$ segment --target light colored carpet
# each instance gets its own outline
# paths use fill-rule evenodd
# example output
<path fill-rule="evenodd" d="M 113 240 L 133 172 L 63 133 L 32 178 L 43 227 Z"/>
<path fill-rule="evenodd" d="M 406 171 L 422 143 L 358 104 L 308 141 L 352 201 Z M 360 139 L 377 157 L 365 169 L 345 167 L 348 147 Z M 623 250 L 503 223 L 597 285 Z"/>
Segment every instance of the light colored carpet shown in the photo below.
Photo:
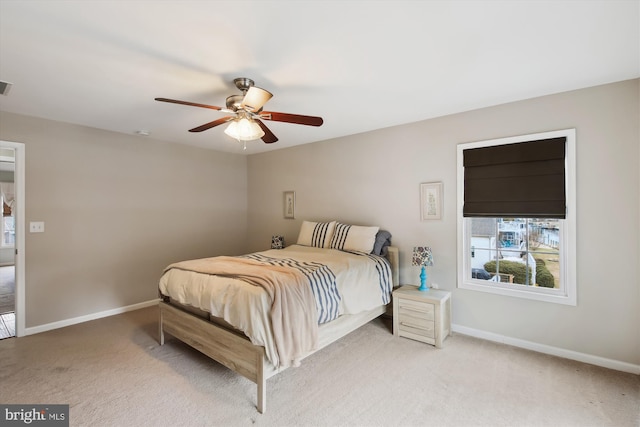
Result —
<path fill-rule="evenodd" d="M 255 385 L 173 338 L 159 347 L 157 329 L 158 309 L 153 307 L 35 335 L 0 341 L 0 403 L 70 404 L 70 425 L 75 426 L 226 426 L 245 425 L 278 426 L 638 426 L 640 422 L 640 376 L 614 371 L 456 334 L 445 341 L 444 349 L 439 350 L 418 342 L 392 336 L 388 319 L 374 321 L 305 360 L 301 367 L 290 369 L 267 381 L 267 413 L 257 414 Z"/>

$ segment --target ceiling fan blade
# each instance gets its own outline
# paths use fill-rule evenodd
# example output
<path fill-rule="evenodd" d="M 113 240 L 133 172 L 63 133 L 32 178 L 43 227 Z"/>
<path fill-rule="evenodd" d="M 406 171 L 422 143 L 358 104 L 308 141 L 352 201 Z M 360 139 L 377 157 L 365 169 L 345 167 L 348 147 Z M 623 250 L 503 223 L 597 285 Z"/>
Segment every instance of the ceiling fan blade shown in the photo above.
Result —
<path fill-rule="evenodd" d="M 274 143 L 278 141 L 278 139 L 267 127 L 262 121 L 255 119 L 255 121 L 261 128 L 264 132 L 265 134 L 262 138 L 262 140 L 266 143 Z"/>
<path fill-rule="evenodd" d="M 201 132 L 210 129 L 214 127 L 225 123 L 233 119 L 235 117 L 230 116 L 226 116 L 226 117 L 221 118 L 189 130 L 189 132 Z"/>
<path fill-rule="evenodd" d="M 211 109 L 216 110 L 220 110 L 223 108 L 221 107 L 213 106 L 209 105 L 190 102 L 165 98 L 155 98 L 156 101 L 166 102 L 184 105 L 192 106 Z"/>
<path fill-rule="evenodd" d="M 316 126 L 320 126 L 323 124 L 323 120 L 321 117 L 300 115 L 294 114 L 275 112 L 266 112 L 264 111 L 259 115 L 261 119 L 268 120 L 291 123 L 305 125 Z"/>

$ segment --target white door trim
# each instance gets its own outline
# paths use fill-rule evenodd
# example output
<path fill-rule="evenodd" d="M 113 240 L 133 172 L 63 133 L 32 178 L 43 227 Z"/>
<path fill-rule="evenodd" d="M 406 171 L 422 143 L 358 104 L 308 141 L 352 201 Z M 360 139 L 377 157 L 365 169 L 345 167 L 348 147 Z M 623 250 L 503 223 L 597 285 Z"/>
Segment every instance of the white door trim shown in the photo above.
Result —
<path fill-rule="evenodd" d="M 26 309 L 25 296 L 25 231 L 26 227 L 25 218 L 25 144 L 0 140 L 0 147 L 5 148 L 13 148 L 15 151 L 15 162 L 14 183 L 15 197 L 16 201 L 15 208 L 15 247 L 16 251 L 15 262 L 15 283 L 16 287 L 15 300 L 16 322 L 16 336 L 20 337 L 25 335 L 25 313 Z"/>

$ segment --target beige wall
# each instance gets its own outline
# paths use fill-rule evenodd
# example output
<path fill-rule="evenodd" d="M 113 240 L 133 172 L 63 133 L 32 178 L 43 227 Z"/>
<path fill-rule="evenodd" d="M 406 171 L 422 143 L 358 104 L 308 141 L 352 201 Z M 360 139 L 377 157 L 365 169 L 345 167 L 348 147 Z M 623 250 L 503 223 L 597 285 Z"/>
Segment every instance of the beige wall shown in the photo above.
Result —
<path fill-rule="evenodd" d="M 0 140 L 25 143 L 26 175 L 26 221 L 45 221 L 45 233 L 26 233 L 26 328 L 38 326 L 157 299 L 157 283 L 163 268 L 173 261 L 223 254 L 239 254 L 245 250 L 246 233 L 247 187 L 246 157 L 161 142 L 148 139 L 6 113 L 0 116 Z"/>
<path fill-rule="evenodd" d="M 623 82 L 492 107 L 323 142 L 249 156 L 249 250 L 260 250 L 268 246 L 270 234 L 284 234 L 287 244 L 295 243 L 301 220 L 335 219 L 365 225 L 379 225 L 393 233 L 393 243 L 401 249 L 401 283 L 416 283 L 418 270 L 410 266 L 410 251 L 415 244 L 431 245 L 436 265 L 430 269 L 430 280 L 453 292 L 453 321 L 458 327 L 633 364 L 640 365 L 640 292 L 638 269 L 640 232 L 639 121 L 639 80 Z M 577 270 L 578 306 L 574 307 L 456 289 L 456 145 L 460 143 L 561 129 L 577 128 L 577 221 L 578 237 Z M 421 222 L 419 215 L 419 183 L 442 180 L 444 187 L 444 220 Z M 296 220 L 284 220 L 282 213 L 282 193 L 286 190 L 296 190 Z"/>
<path fill-rule="evenodd" d="M 0 113 L 0 139 L 26 144 L 26 221 L 45 221 L 45 234 L 26 234 L 26 328 L 84 316 L 151 300 L 157 296 L 157 281 L 164 266 L 176 260 L 223 254 L 235 254 L 268 248 L 271 234 L 284 234 L 288 244 L 295 242 L 301 219 L 334 219 L 361 224 L 377 224 L 393 233 L 393 243 L 401 249 L 401 282 L 415 283 L 418 271 L 410 265 L 409 252 L 415 244 L 429 244 L 434 250 L 435 266 L 430 269 L 430 280 L 453 292 L 453 319 L 456 326 L 638 365 L 640 361 L 640 290 L 637 265 L 640 260 L 640 181 L 639 80 L 634 80 L 483 109 L 343 138 L 245 157 L 205 150 L 12 114 Z M 578 217 L 578 307 L 571 307 L 456 289 L 456 147 L 458 143 L 574 127 L 577 131 Z M 444 220 L 419 221 L 419 182 L 442 181 L 444 185 Z M 296 220 L 282 219 L 282 191 L 295 190 L 297 199 Z"/>

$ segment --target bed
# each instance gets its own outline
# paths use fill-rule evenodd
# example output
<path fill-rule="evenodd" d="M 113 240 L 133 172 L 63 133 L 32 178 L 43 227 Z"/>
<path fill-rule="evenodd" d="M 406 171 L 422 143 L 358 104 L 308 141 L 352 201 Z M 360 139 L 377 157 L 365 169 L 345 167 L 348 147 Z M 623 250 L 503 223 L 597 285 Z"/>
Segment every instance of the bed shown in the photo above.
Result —
<path fill-rule="evenodd" d="M 166 268 L 160 280 L 160 345 L 164 344 L 166 332 L 257 384 L 257 408 L 260 413 L 266 412 L 266 380 L 289 367 L 298 365 L 305 358 L 386 312 L 393 288 L 398 286 L 398 250 L 391 245 L 390 234 L 377 228 L 329 222 L 303 221 L 297 243 L 282 249 L 273 249 L 235 257 L 215 257 L 174 263 Z"/>

